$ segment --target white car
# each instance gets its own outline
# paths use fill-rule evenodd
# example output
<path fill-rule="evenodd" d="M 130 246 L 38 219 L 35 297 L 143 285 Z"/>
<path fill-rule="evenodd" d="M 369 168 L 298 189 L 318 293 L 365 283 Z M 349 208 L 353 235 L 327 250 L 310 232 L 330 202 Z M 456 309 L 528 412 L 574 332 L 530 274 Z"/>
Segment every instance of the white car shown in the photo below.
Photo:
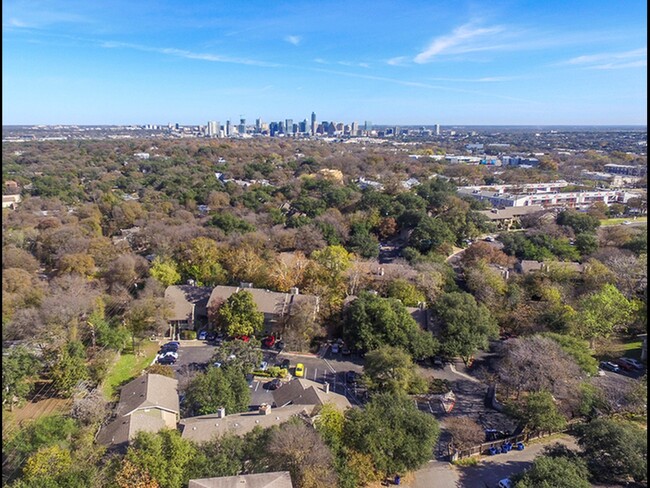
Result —
<path fill-rule="evenodd" d="M 497 486 L 497 488 L 512 488 L 513 485 L 511 480 L 509 478 L 505 478 L 505 479 L 500 480 Z"/>
<path fill-rule="evenodd" d="M 174 359 L 178 359 L 178 353 L 173 351 L 168 351 L 164 353 L 159 355 L 159 358 L 161 358 L 169 356 L 173 357 Z"/>
<path fill-rule="evenodd" d="M 261 371 L 266 371 L 268 367 L 268 362 L 264 361 L 262 361 L 258 369 Z"/>

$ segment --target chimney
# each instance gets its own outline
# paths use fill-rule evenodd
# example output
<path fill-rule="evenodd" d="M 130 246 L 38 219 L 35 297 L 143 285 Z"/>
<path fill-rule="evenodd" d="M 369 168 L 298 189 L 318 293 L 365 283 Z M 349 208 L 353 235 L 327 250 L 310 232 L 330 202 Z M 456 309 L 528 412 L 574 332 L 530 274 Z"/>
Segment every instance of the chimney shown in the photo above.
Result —
<path fill-rule="evenodd" d="M 327 381 L 324 385 L 324 390 L 326 394 L 329 393 L 330 385 Z"/>
<path fill-rule="evenodd" d="M 239 287 L 242 288 L 251 288 L 253 287 L 253 283 L 247 282 L 240 282 Z"/>
<path fill-rule="evenodd" d="M 259 409 L 258 411 L 260 415 L 269 415 L 271 412 L 271 407 L 270 405 L 266 403 L 262 403 L 259 407 Z"/>
<path fill-rule="evenodd" d="M 225 408 L 222 407 L 217 410 L 217 418 L 224 418 L 226 415 Z"/>
<path fill-rule="evenodd" d="M 299 288 L 295 287 L 291 287 L 293 288 L 290 288 L 290 294 L 293 295 L 298 295 L 299 293 Z"/>

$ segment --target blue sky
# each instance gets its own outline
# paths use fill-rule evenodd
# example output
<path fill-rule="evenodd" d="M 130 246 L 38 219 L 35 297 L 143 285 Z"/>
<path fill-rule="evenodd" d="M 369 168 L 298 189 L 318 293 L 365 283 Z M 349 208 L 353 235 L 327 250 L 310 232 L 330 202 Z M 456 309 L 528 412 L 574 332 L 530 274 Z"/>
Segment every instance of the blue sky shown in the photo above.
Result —
<path fill-rule="evenodd" d="M 647 2 L 634 0 L 456 1 L 351 1 L 177 1 L 159 0 L 79 1 L 3 0 L 3 124 L 204 124 L 209 120 L 237 120 L 242 116 L 252 123 L 259 116 L 265 121 L 308 118 L 314 110 L 319 120 L 384 124 L 499 125 L 646 125 L 647 117 Z"/>

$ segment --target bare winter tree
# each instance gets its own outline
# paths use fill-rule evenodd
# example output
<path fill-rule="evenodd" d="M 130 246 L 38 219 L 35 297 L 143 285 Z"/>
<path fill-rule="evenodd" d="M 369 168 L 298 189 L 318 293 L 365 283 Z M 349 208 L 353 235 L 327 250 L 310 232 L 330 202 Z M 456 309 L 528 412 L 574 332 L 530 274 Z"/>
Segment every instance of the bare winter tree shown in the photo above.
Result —
<path fill-rule="evenodd" d="M 476 422 L 469 418 L 452 417 L 447 419 L 444 424 L 445 429 L 452 437 L 451 443 L 456 450 L 463 450 L 475 446 L 483 442 L 485 438 L 485 433 L 483 427 Z"/>
<path fill-rule="evenodd" d="M 552 339 L 536 335 L 530 337 L 511 339 L 501 345 L 501 357 L 496 366 L 496 371 L 499 383 L 504 388 L 507 395 L 513 393 L 518 397 L 523 392 L 538 392 L 544 390 L 551 392 L 556 398 L 569 398 L 577 394 L 579 381 L 583 376 L 583 372 L 573 359 Z"/>

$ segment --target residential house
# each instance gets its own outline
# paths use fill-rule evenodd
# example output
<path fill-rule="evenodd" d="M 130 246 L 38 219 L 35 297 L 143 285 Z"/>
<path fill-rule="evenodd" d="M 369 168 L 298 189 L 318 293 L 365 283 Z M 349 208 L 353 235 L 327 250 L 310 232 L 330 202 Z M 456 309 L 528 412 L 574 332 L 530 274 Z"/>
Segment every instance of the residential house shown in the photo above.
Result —
<path fill-rule="evenodd" d="M 224 410 L 217 413 L 181 419 L 178 427 L 181 433 L 181 437 L 199 444 L 209 441 L 217 436 L 227 434 L 244 435 L 258 426 L 263 429 L 282 424 L 294 417 L 308 417 L 313 413 L 314 405 L 290 405 L 279 408 L 273 408 L 269 405 L 261 405 L 257 411 L 250 411 L 227 415 Z"/>
<path fill-rule="evenodd" d="M 533 206 L 521 207 L 509 207 L 501 209 L 496 208 L 489 210 L 479 211 L 478 213 L 484 216 L 493 223 L 495 223 L 500 230 L 509 230 L 515 222 L 518 224 L 521 217 L 527 215 L 545 210 L 541 205 L 531 205 Z"/>
<path fill-rule="evenodd" d="M 552 261 L 542 262 L 531 260 L 523 260 L 515 265 L 515 269 L 522 274 L 526 274 L 537 271 L 543 271 L 547 272 L 554 269 L 563 269 L 580 273 L 584 272 L 586 265 L 575 262 L 566 262 Z"/>
<path fill-rule="evenodd" d="M 316 315 L 319 310 L 319 297 L 312 295 L 300 295 L 298 288 L 292 288 L 290 293 L 275 292 L 263 289 L 255 288 L 249 283 L 241 283 L 240 286 L 218 286 L 213 289 L 209 299 L 207 307 L 210 315 L 216 312 L 221 305 L 232 295 L 244 290 L 250 292 L 258 311 L 263 313 L 266 332 L 270 332 L 286 317 L 291 314 L 296 312 L 301 307 L 305 306 Z"/>
<path fill-rule="evenodd" d="M 2 208 L 9 208 L 13 209 L 17 208 L 18 203 L 22 202 L 21 201 L 21 197 L 18 193 L 13 195 L 2 195 Z"/>
<path fill-rule="evenodd" d="M 209 299 L 213 289 L 210 287 L 198 287 L 191 285 L 173 285 L 167 287 L 165 291 L 165 299 L 171 307 L 171 312 L 167 320 L 170 328 L 170 337 L 176 337 L 180 330 L 188 329 L 193 330 L 199 326 L 207 324 L 208 316 L 207 308 Z"/>
<path fill-rule="evenodd" d="M 274 405 L 280 408 L 288 405 L 301 406 L 307 406 L 312 408 L 329 403 L 341 410 L 345 410 L 352 407 L 346 396 L 330 390 L 329 384 L 323 384 L 303 378 L 295 378 L 273 392 Z"/>
<path fill-rule="evenodd" d="M 139 431 L 157 432 L 163 429 L 175 429 L 179 418 L 179 401 L 177 389 L 178 380 L 157 374 L 145 374 L 133 380 L 125 385 L 120 392 L 120 398 L 113 420 L 101 429 L 97 437 L 98 442 L 112 448 L 124 448 L 135 436 Z"/>
<path fill-rule="evenodd" d="M 253 474 L 245 474 L 233 476 L 208 478 L 189 480 L 188 488 L 293 488 L 289 471 L 275 472 Z"/>

